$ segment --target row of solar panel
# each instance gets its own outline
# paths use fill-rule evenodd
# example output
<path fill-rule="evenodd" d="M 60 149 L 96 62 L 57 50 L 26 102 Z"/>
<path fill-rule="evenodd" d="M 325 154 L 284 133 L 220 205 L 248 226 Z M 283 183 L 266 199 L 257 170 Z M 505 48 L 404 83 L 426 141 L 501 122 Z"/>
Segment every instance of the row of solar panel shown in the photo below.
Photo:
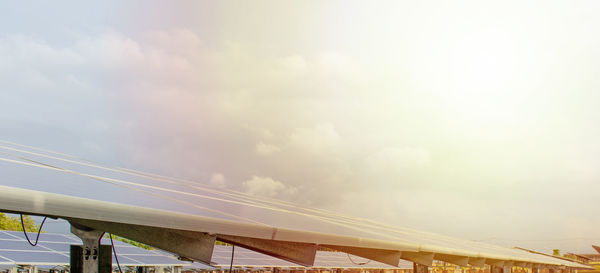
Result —
<path fill-rule="evenodd" d="M 27 243 L 22 232 L 6 231 L 0 231 L 0 263 L 25 264 L 50 264 L 65 265 L 69 263 L 69 253 L 71 244 L 81 244 L 81 242 L 75 235 L 57 234 L 41 234 L 38 244 L 34 247 Z M 171 256 L 165 255 L 156 251 L 152 251 L 137 247 L 115 240 L 114 239 L 115 248 L 120 264 L 127 266 L 147 266 L 170 265 L 184 265 L 185 263 L 177 260 Z M 102 244 L 110 244 L 110 240 L 103 238 Z M 30 238 L 35 238 L 36 234 L 32 233 L 28 233 Z M 113 255 L 113 261 L 115 260 Z"/>
<path fill-rule="evenodd" d="M 409 250 L 451 255 L 553 265 L 563 265 L 580 269 L 582 265 L 563 260 L 498 246 L 440 235 L 348 216 L 280 201 L 262 198 L 241 193 L 177 179 L 172 179 L 123 169 L 100 166 L 94 163 L 29 147 L 4 142 L 0 147 L 4 151 L 12 154 L 10 164 L 0 164 L 0 172 L 3 178 L 3 186 L 34 189 L 48 198 L 43 202 L 59 202 L 52 193 L 64 194 L 71 197 L 80 197 L 92 199 L 84 202 L 90 203 L 92 208 L 102 210 L 106 216 L 96 220 L 142 224 L 138 222 L 131 222 L 128 214 L 112 215 L 121 210 L 116 204 L 100 206 L 95 200 L 114 202 L 123 205 L 135 205 L 136 213 L 153 208 L 188 214 L 188 216 L 204 216 L 209 218 L 201 219 L 190 217 L 173 217 L 170 228 L 180 228 L 189 221 L 196 222 L 195 226 L 200 226 L 204 223 L 214 223 L 219 219 L 217 226 L 221 228 L 230 224 L 222 226 L 220 220 L 232 220 L 246 237 L 265 236 L 261 233 L 264 225 L 289 230 L 297 240 L 309 243 L 318 242 L 322 243 L 335 242 L 342 245 L 351 246 L 354 239 L 362 237 L 363 247 L 382 248 L 378 242 L 386 241 L 386 246 L 401 250 Z M 161 226 L 164 215 L 158 211 L 146 211 L 149 216 L 156 216 L 144 224 Z M 312 232 L 322 233 L 318 240 L 312 237 Z M 279 237 L 273 238 L 284 240 L 286 233 L 277 233 Z M 81 189 L 84 184 L 85 191 L 73 191 L 74 188 Z M 23 198 L 17 202 L 29 202 L 28 198 Z M 39 183 L 41 177 L 50 183 Z M 101 195 L 100 192 L 111 192 L 111 195 Z M 58 188 L 53 181 L 61 181 Z M 209 232 L 199 227 L 198 232 Z M 15 190 L 23 195 L 25 191 Z M 63 217 L 71 213 L 65 211 Z M 37 165 L 30 162 L 42 162 Z M 63 172 L 70 169 L 74 172 Z"/>
<path fill-rule="evenodd" d="M 397 267 L 393 267 L 389 265 L 340 252 L 317 251 L 313 268 L 367 268 L 390 269 L 412 269 L 412 262 L 404 261 Z M 234 257 L 234 265 L 238 266 L 253 267 L 301 267 L 299 265 L 256 252 L 242 248 L 236 246 Z M 216 245 L 213 252 L 212 262 L 218 267 L 225 267 L 229 266 L 231 259 L 232 247 L 228 246 Z"/>
<path fill-rule="evenodd" d="M 69 261 L 69 249 L 71 244 L 80 244 L 81 242 L 76 236 L 69 234 L 42 234 L 37 246 L 33 247 L 27 243 L 22 232 L 8 231 L 0 231 L 0 264 L 47 264 L 66 265 Z M 197 263 L 191 264 L 176 260 L 171 254 L 158 250 L 148 250 L 130 245 L 114 239 L 115 248 L 120 264 L 128 266 L 150 266 L 167 265 L 188 266 L 210 270 L 212 267 Z M 314 268 L 374 268 L 389 269 L 394 268 L 388 265 L 340 252 L 317 251 Z M 239 247 L 235 247 L 234 266 L 239 267 L 274 267 L 299 268 L 299 265 Z M 229 267 L 231 260 L 232 246 L 215 245 L 211 262 L 216 267 Z M 412 263 L 407 261 L 398 268 L 412 268 Z M 110 244 L 110 240 L 103 237 L 102 244 Z M 37 234 L 29 233 L 29 237 L 33 237 Z"/>

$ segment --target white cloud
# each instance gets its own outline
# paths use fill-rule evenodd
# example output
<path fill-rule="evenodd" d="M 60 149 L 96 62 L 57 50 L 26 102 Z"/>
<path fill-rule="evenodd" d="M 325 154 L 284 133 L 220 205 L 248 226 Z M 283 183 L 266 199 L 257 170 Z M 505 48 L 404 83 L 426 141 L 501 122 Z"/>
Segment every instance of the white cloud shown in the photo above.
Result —
<path fill-rule="evenodd" d="M 262 142 L 261 142 L 257 144 L 256 143 L 255 150 L 258 155 L 264 156 L 268 156 L 279 152 L 282 150 L 280 148 L 274 145 L 268 144 L 266 144 Z"/>
<path fill-rule="evenodd" d="M 427 31 L 417 34 L 398 28 L 399 38 L 386 45 L 388 36 L 378 21 L 356 23 L 358 28 L 384 31 L 365 38 L 346 25 L 329 33 L 336 41 L 314 50 L 283 46 L 279 43 L 227 42 L 190 30 L 153 31 L 144 35 L 127 35 L 115 32 L 63 41 L 59 45 L 23 36 L 0 37 L 0 89 L 16 91 L 2 93 L 2 117 L 17 117 L 18 129 L 28 127 L 18 123 L 26 117 L 94 141 L 86 142 L 84 155 L 93 150 L 97 154 L 109 147 L 119 151 L 118 159 L 127 164 L 187 178 L 209 179 L 214 186 L 241 189 L 253 194 L 298 200 L 324 206 L 344 202 L 338 209 L 352 213 L 355 209 L 366 214 L 385 206 L 384 214 L 397 223 L 405 223 L 401 215 L 412 212 L 404 204 L 420 208 L 410 220 L 422 227 L 435 228 L 424 215 L 434 210 L 429 204 L 441 200 L 450 204 L 444 220 L 452 221 L 454 213 L 463 213 L 455 219 L 467 220 L 470 213 L 487 223 L 485 215 L 502 215 L 503 202 L 514 204 L 511 211 L 527 210 L 531 202 L 560 210 L 552 202 L 565 192 L 578 197 L 570 209 L 593 214 L 593 201 L 598 199 L 595 183 L 600 175 L 594 168 L 597 158 L 573 155 L 569 151 L 581 150 L 598 155 L 597 102 L 598 79 L 590 72 L 599 57 L 593 34 L 584 40 L 548 34 L 542 51 L 516 48 L 514 58 L 521 68 L 513 71 L 510 62 L 501 61 L 508 80 L 518 74 L 520 79 L 511 91 L 485 89 L 505 78 L 496 73 L 472 81 L 472 76 L 489 71 L 478 66 L 493 68 L 494 62 L 487 62 L 483 53 L 460 52 L 459 57 L 443 56 L 471 40 L 454 41 L 456 37 L 476 37 L 480 24 L 469 24 L 465 18 L 464 26 L 453 28 L 451 35 L 442 34 L 434 22 L 424 26 Z M 494 44 L 499 37 L 483 28 L 487 41 L 475 45 Z M 485 112 L 509 113 L 515 119 L 497 120 Z M 476 61 L 462 70 L 451 69 L 464 58 Z M 491 20 L 485 26 L 502 29 L 508 27 Z M 532 222 L 545 222 L 543 213 L 525 211 L 531 215 L 542 215 Z M 450 46 L 440 47 L 430 41 L 439 38 Z M 65 96 L 39 96 L 44 93 L 63 92 Z M 565 52 L 564 46 L 580 47 L 572 53 Z M 107 126 L 89 128 L 96 121 L 100 121 Z M 501 204 L 487 210 L 486 201 Z M 477 32 L 468 32 L 469 26 L 478 26 Z M 567 29 L 542 26 L 541 30 Z M 584 25 L 576 28 L 580 33 L 586 33 Z M 14 138 L 32 135 L 23 131 Z M 374 184 L 375 180 L 399 182 Z M 540 48 L 528 39 L 531 49 Z M 20 90 L 29 90 L 26 95 L 17 95 Z M 472 196 L 473 200 L 463 201 L 464 195 Z M 500 56 L 511 55 L 511 51 L 502 51 Z M 365 193 L 365 189 L 376 188 L 373 193 Z M 510 28 L 497 33 L 513 33 Z M 83 99 L 78 93 L 90 95 Z M 451 77 L 458 71 L 461 77 Z"/>
<path fill-rule="evenodd" d="M 250 194 L 262 196 L 273 197 L 284 195 L 293 195 L 297 192 L 297 188 L 293 187 L 289 187 L 285 186 L 282 182 L 274 180 L 268 177 L 263 177 L 253 176 L 252 179 L 243 182 L 243 186 L 245 191 Z"/>
<path fill-rule="evenodd" d="M 328 154 L 334 151 L 340 145 L 342 140 L 332 124 L 328 123 L 320 123 L 311 128 L 295 128 L 291 135 L 289 137 L 290 144 L 295 147 L 308 153 L 317 154 Z"/>
<path fill-rule="evenodd" d="M 213 173 L 211 176 L 209 183 L 214 186 L 218 188 L 226 188 L 226 180 L 224 175 L 220 173 Z"/>

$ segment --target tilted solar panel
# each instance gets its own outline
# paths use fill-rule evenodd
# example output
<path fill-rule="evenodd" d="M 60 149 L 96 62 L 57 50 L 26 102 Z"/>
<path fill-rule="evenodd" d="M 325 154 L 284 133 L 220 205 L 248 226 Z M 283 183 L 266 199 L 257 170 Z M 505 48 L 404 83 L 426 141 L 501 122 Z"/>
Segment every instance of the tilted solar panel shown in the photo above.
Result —
<path fill-rule="evenodd" d="M 69 265 L 69 253 L 71 244 L 79 244 L 82 242 L 75 242 L 76 237 L 70 235 L 41 233 L 40 241 L 36 247 L 32 246 L 24 239 L 22 232 L 16 231 L 1 231 L 0 234 L 6 235 L 0 238 L 0 256 L 6 257 L 5 262 L 15 262 L 23 264 L 46 264 Z M 182 265 L 185 263 L 175 259 L 169 255 L 164 255 L 160 252 L 143 249 L 129 244 L 114 240 L 115 244 L 115 249 L 118 255 L 119 262 L 123 265 L 130 266 L 141 266 L 146 265 L 150 266 L 159 265 Z M 42 238 L 55 241 L 49 242 L 42 242 Z M 113 254 L 113 262 L 116 261 Z M 104 242 L 111 242 L 105 240 Z"/>
<path fill-rule="evenodd" d="M 166 265 L 179 264 L 184 264 L 183 262 L 178 260 L 173 257 L 169 257 L 160 255 L 126 255 L 128 258 L 133 259 L 143 264 L 154 265 L 162 264 Z"/>
<path fill-rule="evenodd" d="M 67 156 L 6 144 L 0 147 L 6 151 L 0 165 L 4 186 L 0 186 L 0 210 L 59 216 L 90 227 L 107 229 L 134 226 L 164 230 L 192 232 L 216 236 L 219 240 L 242 245 L 301 264 L 314 264 L 315 245 L 321 245 L 377 260 L 396 266 L 402 258 L 428 265 L 437 259 L 459 264 L 477 261 L 493 265 L 518 263 L 524 266 L 541 265 L 567 266 L 577 268 L 586 268 L 580 264 L 517 250 L 410 229 L 311 208 L 305 208 L 285 202 L 266 198 L 260 198 L 233 191 L 214 188 L 200 183 L 105 166 Z M 298 249 L 295 253 L 289 254 L 290 249 Z M 180 248 L 168 250 L 180 253 Z M 207 259 L 205 254 L 197 259 Z M 60 188 L 53 181 L 60 181 Z"/>
<path fill-rule="evenodd" d="M 68 264 L 69 257 L 55 252 L 47 251 L 26 251 L 4 250 L 0 250 L 0 255 L 8 259 L 13 261 L 18 264 L 32 264 L 30 263 L 38 264 L 42 263 L 63 264 Z"/>

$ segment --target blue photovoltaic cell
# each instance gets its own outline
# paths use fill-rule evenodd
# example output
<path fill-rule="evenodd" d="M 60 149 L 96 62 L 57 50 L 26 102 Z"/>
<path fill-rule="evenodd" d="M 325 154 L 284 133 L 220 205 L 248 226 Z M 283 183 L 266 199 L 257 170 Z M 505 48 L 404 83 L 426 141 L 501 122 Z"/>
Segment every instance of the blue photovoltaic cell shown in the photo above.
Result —
<path fill-rule="evenodd" d="M 46 247 L 59 252 L 70 252 L 70 244 L 60 243 L 40 243 L 41 246 Z"/>
<path fill-rule="evenodd" d="M 131 258 L 136 260 L 144 264 L 149 264 L 147 265 L 156 264 L 182 264 L 182 262 L 177 260 L 176 259 L 164 256 L 151 256 L 147 255 L 141 256 L 127 255 L 128 258 Z"/>
<path fill-rule="evenodd" d="M 40 250 L 39 248 L 32 246 L 26 241 L 22 241 L 4 240 L 0 240 L 0 249 L 9 250 Z"/>
<path fill-rule="evenodd" d="M 4 231 L 0 231 L 0 240 L 5 239 L 16 239 L 15 237 L 10 235 L 10 234 L 5 233 Z"/>
<path fill-rule="evenodd" d="M 120 241 L 115 238 L 115 236 L 113 236 L 113 241 L 115 246 L 133 246 L 133 245 Z M 109 237 L 107 236 L 109 235 L 105 235 L 102 239 L 100 244 L 111 245 L 111 242 Z"/>
<path fill-rule="evenodd" d="M 14 260 L 17 264 L 26 263 L 55 263 L 60 264 L 69 263 L 69 257 L 52 252 L 35 252 L 13 251 L 0 251 L 0 255 L 9 259 Z"/>
<path fill-rule="evenodd" d="M 4 262 L 2 263 L 7 262 L 12 262 L 10 260 L 0 257 L 0 262 Z"/>
<path fill-rule="evenodd" d="M 211 266 L 196 262 L 189 264 L 185 266 L 184 265 L 184 269 L 195 269 L 210 270 L 214 270 L 215 268 Z"/>
<path fill-rule="evenodd" d="M 41 233 L 39 238 L 39 242 L 60 242 L 77 243 L 81 244 L 81 240 L 77 239 L 75 239 L 59 234 L 55 234 Z M 25 239 L 23 232 L 10 232 L 11 235 L 16 236 L 24 241 Z M 34 241 L 37 236 L 37 232 L 35 233 L 28 232 L 28 236 L 30 240 Z"/>
<path fill-rule="evenodd" d="M 141 263 L 135 260 L 133 260 L 125 256 L 118 255 L 119 264 L 122 265 L 140 265 Z M 113 264 L 115 266 L 117 266 L 116 260 L 114 256 L 114 254 L 112 258 Z"/>
<path fill-rule="evenodd" d="M 135 247 L 131 247 L 115 246 L 115 250 L 117 253 L 117 255 L 137 254 L 139 254 L 152 255 L 153 253 L 147 250 L 141 248 Z"/>
<path fill-rule="evenodd" d="M 222 257 L 212 257 L 211 262 L 213 262 L 215 264 L 219 265 L 223 265 L 229 262 L 230 260 L 231 259 L 227 259 Z"/>
<path fill-rule="evenodd" d="M 39 270 L 48 271 L 51 269 L 60 270 L 64 270 L 69 268 L 64 268 L 68 265 L 60 266 L 62 265 L 37 265 L 37 269 Z"/>

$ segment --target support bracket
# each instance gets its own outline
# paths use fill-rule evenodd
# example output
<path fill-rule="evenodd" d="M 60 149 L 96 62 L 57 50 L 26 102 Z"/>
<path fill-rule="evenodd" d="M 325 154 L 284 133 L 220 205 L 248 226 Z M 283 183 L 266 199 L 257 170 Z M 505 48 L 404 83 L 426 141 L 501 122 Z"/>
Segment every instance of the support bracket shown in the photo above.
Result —
<path fill-rule="evenodd" d="M 469 258 L 470 257 L 445 254 L 435 254 L 434 259 L 450 263 L 456 265 L 467 267 L 469 263 Z"/>
<path fill-rule="evenodd" d="M 90 227 L 101 230 L 139 242 L 165 250 L 176 254 L 183 258 L 190 259 L 210 264 L 216 236 L 198 232 L 161 228 L 146 226 L 101 221 L 70 218 L 69 222 Z"/>
<path fill-rule="evenodd" d="M 76 273 L 110 273 L 112 270 L 112 261 L 111 246 L 104 246 L 100 245 L 101 239 L 104 234 L 104 231 L 97 230 L 80 225 L 71 223 L 71 232 L 81 239 L 83 243 L 83 246 L 75 245 L 71 245 L 71 251 L 70 255 L 71 263 L 71 272 Z"/>
<path fill-rule="evenodd" d="M 486 264 L 486 260 L 485 258 L 481 258 L 469 257 L 469 263 L 471 266 L 480 267 L 484 267 Z"/>
<path fill-rule="evenodd" d="M 368 248 L 351 247 L 331 245 L 322 245 L 325 247 L 340 251 L 354 255 L 373 260 L 393 266 L 398 267 L 401 258 L 402 252 L 393 250 L 372 249 Z"/>
<path fill-rule="evenodd" d="M 316 254 L 317 248 L 316 244 L 294 242 L 271 240 L 229 235 L 218 234 L 218 240 L 235 245 L 238 245 L 248 249 L 272 256 L 308 267 L 313 266 Z"/>
<path fill-rule="evenodd" d="M 402 259 L 412 261 L 419 264 L 428 266 L 432 266 L 434 257 L 434 253 L 428 252 L 402 252 Z"/>

